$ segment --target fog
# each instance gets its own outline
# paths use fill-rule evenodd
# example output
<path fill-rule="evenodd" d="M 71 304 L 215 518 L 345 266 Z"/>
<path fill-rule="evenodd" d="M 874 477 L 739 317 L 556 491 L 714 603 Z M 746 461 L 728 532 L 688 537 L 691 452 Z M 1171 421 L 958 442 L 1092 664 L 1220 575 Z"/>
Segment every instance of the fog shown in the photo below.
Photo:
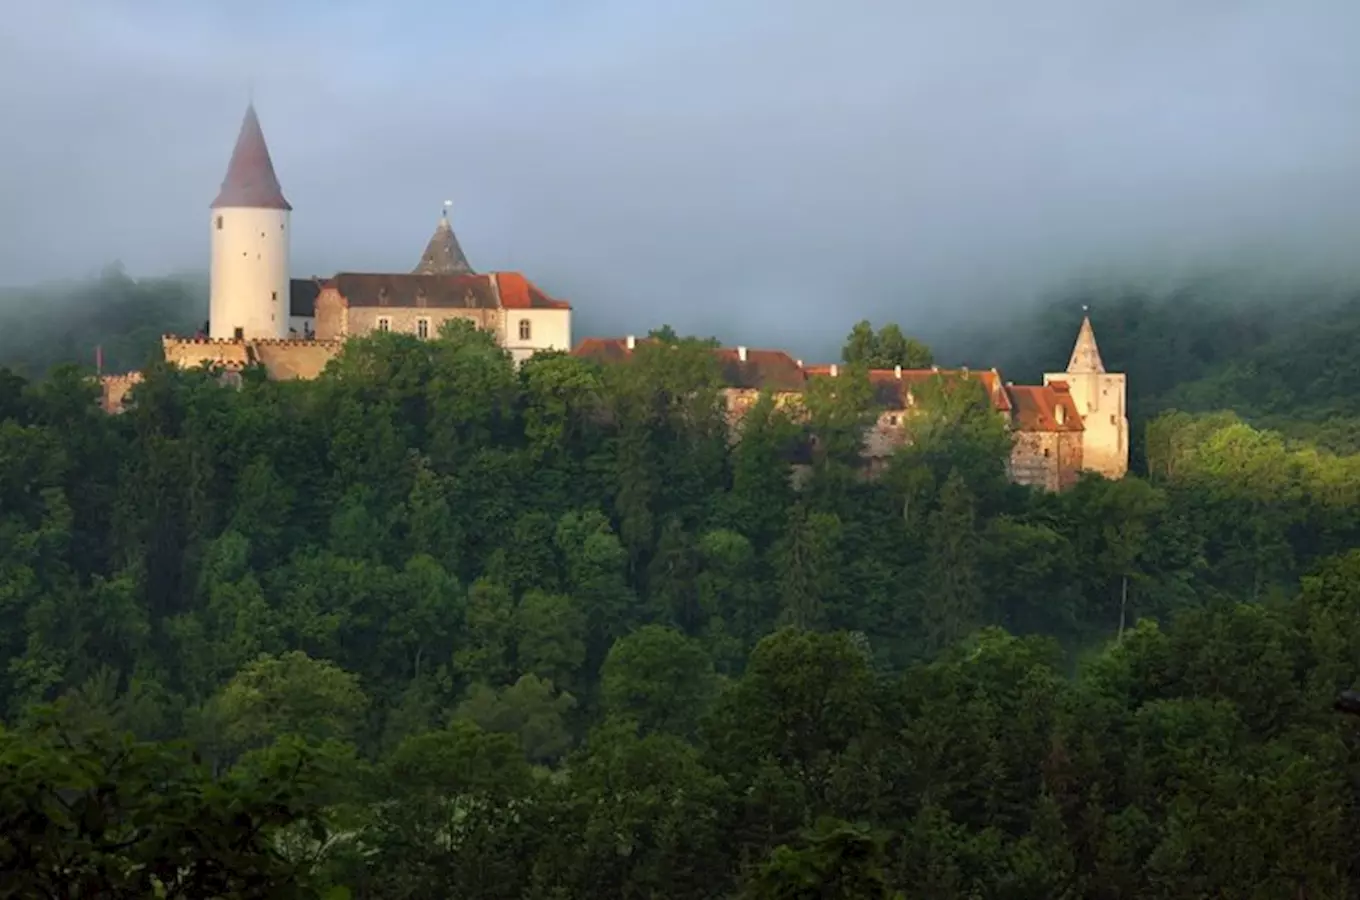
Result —
<path fill-rule="evenodd" d="M 49 0 L 7 8 L 0 43 L 0 115 L 5 123 L 0 180 L 0 285 L 72 277 L 119 259 L 133 275 L 205 268 L 209 212 L 248 99 L 252 95 L 293 213 L 295 275 L 412 268 L 447 199 L 461 243 L 478 269 L 517 269 L 575 304 L 581 328 L 642 329 L 662 322 L 753 344 L 800 345 L 868 316 L 920 331 L 1018 304 L 1077 278 L 1166 277 L 1212 265 L 1352 277 L 1360 224 L 1360 11 L 1354 0 L 1028 0 L 838 0 L 539 0 L 439 2 Z"/>

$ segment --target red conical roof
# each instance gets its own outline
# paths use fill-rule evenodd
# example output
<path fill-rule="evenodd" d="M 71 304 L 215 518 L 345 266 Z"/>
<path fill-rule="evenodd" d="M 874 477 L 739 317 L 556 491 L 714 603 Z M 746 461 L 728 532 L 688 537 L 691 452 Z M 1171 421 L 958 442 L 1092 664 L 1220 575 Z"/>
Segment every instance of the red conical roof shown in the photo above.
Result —
<path fill-rule="evenodd" d="M 247 208 L 292 210 L 291 206 L 285 198 L 273 167 L 272 162 L 255 109 L 251 103 L 247 109 L 220 191 L 211 208 Z"/>

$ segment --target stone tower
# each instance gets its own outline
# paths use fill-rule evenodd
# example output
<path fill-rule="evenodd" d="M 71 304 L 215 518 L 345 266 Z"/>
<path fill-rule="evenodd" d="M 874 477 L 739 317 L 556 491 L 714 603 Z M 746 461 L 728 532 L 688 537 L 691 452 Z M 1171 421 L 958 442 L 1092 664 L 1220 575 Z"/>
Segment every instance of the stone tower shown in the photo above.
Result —
<path fill-rule="evenodd" d="M 247 108 L 221 189 L 211 207 L 210 336 L 215 339 L 247 338 L 252 339 L 287 337 L 289 325 L 289 262 L 291 206 L 282 193 L 253 103 Z"/>
<path fill-rule="evenodd" d="M 1129 426 L 1126 407 L 1126 375 L 1122 373 L 1107 373 L 1102 360 L 1088 314 L 1083 319 L 1066 372 L 1044 374 L 1044 383 L 1065 382 L 1083 420 L 1083 469 L 1096 472 L 1112 479 L 1123 477 L 1129 469 Z"/>
<path fill-rule="evenodd" d="M 442 275 L 475 274 L 463 252 L 449 221 L 447 204 L 434 232 L 430 239 L 418 265 L 413 269 L 413 274 L 424 275 Z"/>

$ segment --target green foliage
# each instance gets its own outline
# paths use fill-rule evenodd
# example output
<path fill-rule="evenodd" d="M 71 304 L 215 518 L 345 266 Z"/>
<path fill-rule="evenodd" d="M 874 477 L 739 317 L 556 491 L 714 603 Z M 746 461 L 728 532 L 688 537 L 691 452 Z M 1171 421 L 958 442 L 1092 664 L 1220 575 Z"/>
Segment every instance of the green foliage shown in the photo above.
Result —
<path fill-rule="evenodd" d="M 842 350 L 842 359 L 844 363 L 875 369 L 893 368 L 899 365 L 905 369 L 928 369 L 934 362 L 934 357 L 930 348 L 919 340 L 906 336 L 897 325 L 892 323 L 882 326 L 875 332 L 871 323 L 865 319 L 853 327 Z"/>
<path fill-rule="evenodd" d="M 75 369 L 34 383 L 0 372 L 0 703 L 11 729 L 0 734 L 0 896 L 286 896 L 555 898 L 868 897 L 1353 897 L 1350 839 L 1360 822 L 1349 791 L 1360 770 L 1353 730 L 1329 712 L 1332 693 L 1360 678 L 1360 457 L 1311 448 L 1244 415 L 1168 412 L 1146 426 L 1147 478 L 1086 479 L 1057 496 L 1008 483 L 1009 436 L 976 379 L 932 379 L 915 389 L 909 443 L 869 480 L 857 455 L 875 404 L 865 369 L 900 342 L 887 327 L 836 377 L 815 381 L 796 416 L 762 398 L 732 441 L 710 344 L 662 330 L 626 364 L 603 366 L 555 353 L 516 367 L 487 334 L 452 325 L 431 341 L 386 334 L 352 342 L 319 380 L 222 388 L 205 374 L 151 365 L 127 415 L 104 417 Z"/>

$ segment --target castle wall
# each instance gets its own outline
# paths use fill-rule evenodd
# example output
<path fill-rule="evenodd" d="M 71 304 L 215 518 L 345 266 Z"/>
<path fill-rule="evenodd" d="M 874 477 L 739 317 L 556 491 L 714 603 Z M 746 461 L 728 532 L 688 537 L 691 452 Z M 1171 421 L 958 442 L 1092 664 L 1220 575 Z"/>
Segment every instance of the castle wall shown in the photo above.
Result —
<path fill-rule="evenodd" d="M 167 337 L 162 342 L 165 361 L 183 368 L 195 368 L 205 365 L 221 366 L 234 372 L 253 364 L 262 365 L 270 378 L 275 380 L 312 379 L 319 376 L 329 361 L 339 353 L 343 345 L 342 341 L 301 340 L 221 341 L 209 339 L 186 339 Z"/>
<path fill-rule="evenodd" d="M 315 305 L 315 337 L 319 340 L 334 340 L 343 339 L 348 333 L 348 318 L 349 308 L 335 288 L 327 287 L 319 292 Z"/>
<path fill-rule="evenodd" d="M 444 322 L 460 319 L 470 320 L 480 328 L 495 333 L 499 339 L 503 333 L 504 311 L 497 309 L 386 307 L 365 307 L 348 307 L 345 336 L 362 336 L 378 330 L 379 320 L 386 318 L 389 331 L 413 334 L 419 334 L 419 321 L 426 320 L 428 338 L 435 338 Z M 318 338 L 323 337 L 318 316 Z"/>
<path fill-rule="evenodd" d="M 1126 375 L 1121 373 L 1064 373 L 1045 373 L 1043 381 L 1046 385 L 1054 381 L 1066 382 L 1083 421 L 1083 468 L 1112 479 L 1121 478 L 1128 473 L 1130 440 L 1126 404 Z"/>
<path fill-rule="evenodd" d="M 328 364 L 341 350 L 343 341 L 304 340 L 269 341 L 254 343 L 251 348 L 256 361 L 264 366 L 270 378 L 276 380 L 313 379 L 319 376 Z"/>
<path fill-rule="evenodd" d="M 1010 478 L 1016 483 L 1053 491 L 1063 490 L 1075 483 L 1083 468 L 1083 449 L 1082 432 L 1046 432 L 1018 431 L 1013 434 L 1014 441 L 1009 462 Z"/>
<path fill-rule="evenodd" d="M 211 235 L 210 307 L 209 324 L 210 336 L 217 339 L 231 339 L 239 333 L 246 339 L 282 338 L 288 336 L 290 285 L 289 269 L 290 213 L 285 209 L 219 208 L 213 210 L 210 221 Z"/>
<path fill-rule="evenodd" d="M 247 348 L 247 344 L 243 341 L 208 339 L 176 338 L 168 336 L 162 339 L 164 358 L 169 363 L 185 369 L 197 368 L 206 364 L 231 368 L 240 368 L 249 364 L 251 360 Z"/>
<path fill-rule="evenodd" d="M 140 372 L 132 372 L 127 374 L 107 375 L 100 378 L 101 393 L 100 406 L 103 411 L 110 414 L 116 414 L 124 411 L 127 397 L 132 388 L 141 383 L 142 377 Z"/>
<path fill-rule="evenodd" d="M 507 349 L 518 364 L 540 350 L 558 350 L 566 352 L 571 351 L 571 309 L 508 309 L 504 310 L 503 329 L 499 337 L 501 345 Z M 527 325 L 528 337 L 522 337 L 521 325 Z"/>

